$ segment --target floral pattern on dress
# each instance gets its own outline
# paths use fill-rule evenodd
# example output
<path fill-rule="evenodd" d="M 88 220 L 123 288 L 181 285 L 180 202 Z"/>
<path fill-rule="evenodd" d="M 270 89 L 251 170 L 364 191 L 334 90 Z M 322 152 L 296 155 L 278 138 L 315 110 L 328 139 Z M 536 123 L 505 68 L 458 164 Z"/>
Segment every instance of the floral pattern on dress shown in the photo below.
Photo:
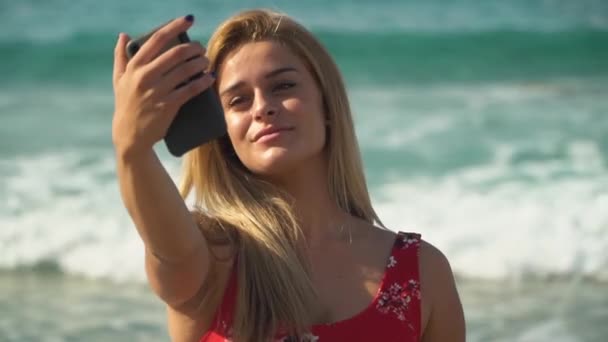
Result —
<path fill-rule="evenodd" d="M 415 299 L 419 301 L 421 296 L 419 283 L 415 280 L 410 280 L 403 285 L 399 283 L 394 283 L 385 291 L 380 292 L 376 306 L 378 311 L 384 314 L 393 314 L 401 321 L 406 321 L 406 314 L 408 311 L 410 303 Z M 413 329 L 413 327 L 408 321 L 408 325 Z"/>
<path fill-rule="evenodd" d="M 387 267 L 388 268 L 393 268 L 397 263 L 397 262 L 396 258 L 392 255 L 389 257 L 389 261 Z"/>
<path fill-rule="evenodd" d="M 417 263 L 419 254 L 419 249 L 422 241 L 420 235 L 415 233 L 399 232 L 394 241 L 393 248 L 385 265 L 386 269 L 382 279 L 381 286 L 372 305 L 367 310 L 375 314 L 365 316 L 370 323 L 382 330 L 387 330 L 400 336 L 411 337 L 413 341 L 416 336 L 420 336 L 420 303 L 421 295 Z M 349 340 L 355 336 L 355 340 L 359 338 L 359 329 L 351 329 L 362 321 L 339 326 L 340 329 L 314 331 L 318 336 L 311 333 L 306 334 L 298 340 L 292 336 L 285 336 L 285 332 L 275 335 L 271 342 L 319 342 L 328 338 L 332 340 Z M 211 337 L 210 341 L 217 341 L 232 342 L 232 328 L 221 319 L 217 327 L 216 334 Z M 335 339 L 338 334 L 343 337 L 348 335 L 350 339 Z"/>
<path fill-rule="evenodd" d="M 420 240 L 418 235 L 417 234 L 413 234 L 409 233 L 411 234 L 401 234 L 400 239 L 399 237 L 396 241 L 396 247 L 402 250 L 409 249 L 407 248 L 414 247 L 419 247 L 420 245 Z"/>

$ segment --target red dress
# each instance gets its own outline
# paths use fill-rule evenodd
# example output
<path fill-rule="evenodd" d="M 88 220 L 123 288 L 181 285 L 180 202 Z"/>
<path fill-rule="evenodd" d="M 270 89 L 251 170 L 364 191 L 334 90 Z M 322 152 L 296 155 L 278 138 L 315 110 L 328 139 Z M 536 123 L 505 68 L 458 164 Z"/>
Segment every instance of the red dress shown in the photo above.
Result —
<path fill-rule="evenodd" d="M 393 245 L 378 292 L 367 308 L 350 318 L 330 324 L 313 325 L 303 341 L 307 342 L 344 341 L 352 342 L 358 341 L 408 342 L 419 341 L 421 326 L 421 307 L 420 302 L 421 296 L 418 265 L 418 252 L 420 244 L 420 234 L 399 232 Z M 212 329 L 203 336 L 200 342 L 225 342 L 230 341 L 230 325 L 236 292 L 236 272 L 232 272 L 221 304 L 213 322 Z M 277 336 L 275 342 L 292 341 L 286 336 Z"/>

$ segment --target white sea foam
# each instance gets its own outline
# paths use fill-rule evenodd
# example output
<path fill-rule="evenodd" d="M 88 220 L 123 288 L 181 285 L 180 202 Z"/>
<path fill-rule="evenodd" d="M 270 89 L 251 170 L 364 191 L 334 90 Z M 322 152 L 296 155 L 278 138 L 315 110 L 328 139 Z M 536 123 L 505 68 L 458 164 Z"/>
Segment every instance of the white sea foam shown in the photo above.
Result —
<path fill-rule="evenodd" d="M 0 181 L 2 196 L 8 204 L 0 213 L 0 268 L 32 267 L 42 262 L 56 263 L 63 271 L 94 277 L 107 277 L 117 280 L 144 280 L 142 245 L 121 203 L 113 171 L 114 163 L 110 154 L 101 157 L 85 166 L 81 166 L 82 156 L 74 154 L 49 154 L 30 159 L 23 158 L 11 161 L 12 171 Z"/>
<path fill-rule="evenodd" d="M 539 177 L 537 183 L 511 177 L 513 172 L 526 172 L 527 165 L 514 167 L 505 162 L 505 152 L 498 153 L 494 163 L 461 170 L 440 178 L 394 179 L 372 191 L 380 216 L 391 229 L 419 231 L 448 256 L 456 273 L 464 277 L 517 280 L 532 275 L 585 276 L 608 281 L 608 174 L 602 164 L 586 162 L 600 157 L 592 145 L 582 143 L 572 147 L 572 157 L 561 165 L 561 169 L 580 169 L 581 174 L 555 179 Z M 143 246 L 121 202 L 114 174 L 114 162 L 110 152 L 84 164 L 82 155 L 69 153 L 44 155 L 29 159 L 23 158 L 0 164 L 4 176 L 0 181 L 0 193 L 6 204 L 0 211 L 0 267 L 6 269 L 34 266 L 42 262 L 54 262 L 65 272 L 94 277 L 107 277 L 118 281 L 127 280 L 144 281 Z M 165 159 L 171 175 L 176 179 L 179 168 L 175 159 Z M 531 172 L 542 173 L 542 165 L 529 165 Z"/>
<path fill-rule="evenodd" d="M 455 271 L 462 277 L 517 280 L 532 275 L 586 276 L 604 280 L 608 279 L 608 165 L 597 138 L 574 132 L 577 120 L 584 120 L 580 127 L 590 129 L 604 126 L 606 121 L 591 104 L 601 106 L 593 83 L 580 92 L 576 83 L 561 82 L 534 86 L 513 84 L 474 86 L 447 86 L 394 89 L 354 89 L 358 133 L 363 147 L 394 152 L 423 150 L 432 157 L 454 151 L 468 153 L 478 145 L 477 137 L 467 140 L 474 133 L 483 139 L 482 130 L 468 132 L 476 123 L 469 120 L 485 120 L 503 115 L 493 111 L 491 106 L 508 107 L 510 120 L 526 119 L 533 131 L 516 138 L 485 141 L 483 146 L 495 155 L 493 159 L 449 169 L 440 169 L 439 175 L 425 176 L 426 169 L 422 168 L 408 178 L 403 178 L 401 169 L 384 170 L 384 165 L 368 165 L 372 172 L 386 178 L 375 177 L 371 191 L 378 211 L 385 222 L 392 229 L 419 231 L 448 256 Z M 83 147 L 57 147 L 69 152 L 43 150 L 35 155 L 0 160 L 0 217 L 0 268 L 32 267 L 43 262 L 54 262 L 65 272 L 94 277 L 106 277 L 116 280 L 144 281 L 142 244 L 121 202 L 115 177 L 113 156 L 110 150 L 91 150 Z M 563 93 L 577 93 L 576 99 L 593 96 L 589 103 L 583 103 L 576 115 L 569 115 L 576 104 L 559 102 Z M 89 136 L 102 134 L 100 121 L 108 122 L 100 115 L 78 128 Z M 60 97 L 48 95 L 55 100 L 47 102 L 65 111 L 52 110 L 66 117 L 78 112 Z M 162 158 L 176 181 L 179 171 L 177 161 L 164 153 Z M 107 97 L 91 92 L 86 103 L 101 107 Z M 567 108 L 560 112 L 544 106 L 537 113 L 532 113 L 536 102 Z M 10 98 L 0 96 L 0 106 L 12 107 Z M 556 137 L 538 135 L 545 131 L 557 132 Z M 503 127 L 499 126 L 494 133 L 502 133 Z"/>
<path fill-rule="evenodd" d="M 585 276 L 608 281 L 608 173 L 601 162 L 601 154 L 590 145 L 582 142 L 573 146 L 570 158 L 559 165 L 560 170 L 569 172 L 570 176 L 561 178 L 550 177 L 555 165 L 548 165 L 546 171 L 543 165 L 531 163 L 526 165 L 514 166 L 505 162 L 505 152 L 499 153 L 492 164 L 468 168 L 438 179 L 423 178 L 395 181 L 380 188 L 377 210 L 391 229 L 420 231 L 431 242 L 443 250 L 450 260 L 456 273 L 464 277 L 492 279 L 520 279 L 528 277 L 567 276 Z M 512 177 L 519 173 L 529 177 Z"/>

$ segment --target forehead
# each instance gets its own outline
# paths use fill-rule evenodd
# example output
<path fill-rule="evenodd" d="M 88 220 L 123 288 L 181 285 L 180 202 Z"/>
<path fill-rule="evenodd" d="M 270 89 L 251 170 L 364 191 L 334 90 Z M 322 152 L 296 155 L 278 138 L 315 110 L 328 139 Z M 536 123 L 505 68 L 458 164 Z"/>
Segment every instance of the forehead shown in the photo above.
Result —
<path fill-rule="evenodd" d="M 305 66 L 301 59 L 291 51 L 291 49 L 278 42 L 270 41 L 258 41 L 244 44 L 227 55 L 219 71 L 221 78 L 221 83 L 229 83 L 253 76 L 264 75 L 278 68 L 289 66 L 293 67 L 299 71 L 305 71 Z"/>

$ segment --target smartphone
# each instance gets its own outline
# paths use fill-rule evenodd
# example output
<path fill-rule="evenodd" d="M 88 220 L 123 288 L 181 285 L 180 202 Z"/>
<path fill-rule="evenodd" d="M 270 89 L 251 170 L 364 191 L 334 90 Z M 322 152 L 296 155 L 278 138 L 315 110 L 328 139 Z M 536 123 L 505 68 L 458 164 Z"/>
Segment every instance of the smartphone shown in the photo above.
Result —
<path fill-rule="evenodd" d="M 218 95 L 212 86 L 203 92 L 195 96 L 185 103 L 179 110 L 175 118 L 168 129 L 164 141 L 170 153 L 176 157 L 180 157 L 187 152 L 199 146 L 225 135 L 227 131 L 223 110 Z M 150 37 L 155 32 L 163 26 L 160 26 L 146 34 L 130 41 L 126 46 L 126 52 L 129 59 L 133 57 L 141 47 Z M 159 55 L 177 45 L 190 42 L 189 37 L 186 32 L 182 32 L 176 37 L 160 51 Z M 203 76 L 203 71 L 193 76 L 188 80 L 177 86 L 177 88 L 187 85 L 191 81 Z"/>

